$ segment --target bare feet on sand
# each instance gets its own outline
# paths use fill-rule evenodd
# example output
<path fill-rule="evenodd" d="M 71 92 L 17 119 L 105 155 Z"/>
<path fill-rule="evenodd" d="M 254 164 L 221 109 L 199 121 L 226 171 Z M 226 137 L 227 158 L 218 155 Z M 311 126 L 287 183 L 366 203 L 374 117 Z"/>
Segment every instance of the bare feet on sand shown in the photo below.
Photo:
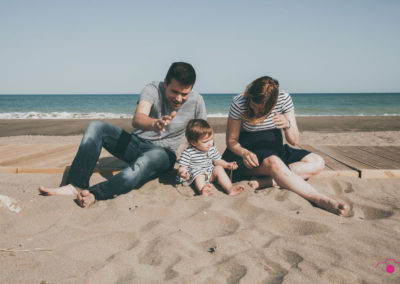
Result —
<path fill-rule="evenodd" d="M 204 185 L 200 191 L 200 194 L 203 196 L 209 196 L 211 194 L 211 190 L 212 186 L 211 184 L 208 184 Z"/>
<path fill-rule="evenodd" d="M 328 197 L 324 197 L 319 200 L 314 202 L 314 204 L 321 208 L 326 210 L 332 213 L 336 214 L 340 216 L 344 216 L 348 211 L 348 207 L 345 203 L 341 203 L 335 200 Z"/>
<path fill-rule="evenodd" d="M 277 186 L 276 182 L 270 177 L 266 177 L 258 178 L 253 177 L 248 183 L 249 186 L 254 190 L 255 190 L 264 189 L 262 188 Z"/>
<path fill-rule="evenodd" d="M 233 196 L 239 194 L 244 190 L 244 186 L 240 185 L 233 185 L 232 187 L 227 190 L 228 195 Z"/>
<path fill-rule="evenodd" d="M 81 207 L 86 208 L 93 204 L 96 200 L 94 195 L 87 190 L 82 190 L 77 196 L 77 201 L 78 203 Z"/>
<path fill-rule="evenodd" d="M 69 184 L 67 185 L 55 188 L 47 188 L 43 186 L 40 186 L 39 188 L 39 192 L 43 195 L 70 195 L 74 196 L 78 195 L 78 191 L 77 190 L 73 185 Z"/>

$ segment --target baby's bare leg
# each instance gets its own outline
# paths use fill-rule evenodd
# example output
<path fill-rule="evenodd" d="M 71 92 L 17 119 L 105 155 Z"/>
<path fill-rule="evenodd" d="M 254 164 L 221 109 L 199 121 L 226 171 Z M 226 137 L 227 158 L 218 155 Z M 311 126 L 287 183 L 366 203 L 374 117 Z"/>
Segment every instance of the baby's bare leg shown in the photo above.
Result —
<path fill-rule="evenodd" d="M 207 184 L 206 182 L 206 178 L 205 174 L 201 174 L 197 176 L 194 181 L 196 190 L 197 190 L 200 195 L 207 196 L 211 193 L 211 184 Z"/>
<path fill-rule="evenodd" d="M 78 195 L 78 191 L 73 185 L 69 184 L 64 186 L 53 188 L 47 188 L 43 186 L 40 186 L 39 188 L 39 192 L 43 195 L 48 195 L 46 196 L 55 195 L 70 195 L 74 196 Z"/>
<path fill-rule="evenodd" d="M 216 178 L 218 182 L 228 195 L 236 195 L 241 193 L 244 189 L 245 188 L 241 185 L 232 185 L 230 178 L 228 176 L 225 171 L 223 167 L 219 165 L 218 165 L 214 167 L 211 180 L 213 181 Z"/>

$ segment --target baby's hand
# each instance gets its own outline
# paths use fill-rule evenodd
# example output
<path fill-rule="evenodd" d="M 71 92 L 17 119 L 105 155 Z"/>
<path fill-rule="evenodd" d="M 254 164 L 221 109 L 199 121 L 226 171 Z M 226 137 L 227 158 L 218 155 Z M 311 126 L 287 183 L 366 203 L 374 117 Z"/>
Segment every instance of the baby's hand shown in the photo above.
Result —
<path fill-rule="evenodd" d="M 188 171 L 186 167 L 181 166 L 180 168 L 179 166 L 178 172 L 179 176 L 184 179 L 186 180 L 189 179 L 189 175 Z"/>
<path fill-rule="evenodd" d="M 238 167 L 237 163 L 236 162 L 232 162 L 228 164 L 228 169 L 232 170 L 236 170 Z"/>

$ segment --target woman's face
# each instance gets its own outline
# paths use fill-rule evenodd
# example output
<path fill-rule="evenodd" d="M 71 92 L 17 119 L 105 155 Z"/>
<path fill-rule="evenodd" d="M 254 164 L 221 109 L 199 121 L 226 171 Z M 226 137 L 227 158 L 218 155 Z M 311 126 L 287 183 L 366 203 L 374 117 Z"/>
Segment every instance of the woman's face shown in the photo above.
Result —
<path fill-rule="evenodd" d="M 258 103 L 259 104 L 252 102 L 254 101 L 250 100 L 249 105 L 250 109 L 254 112 L 255 116 L 258 117 L 263 116 L 265 111 L 264 106 L 264 102 Z"/>

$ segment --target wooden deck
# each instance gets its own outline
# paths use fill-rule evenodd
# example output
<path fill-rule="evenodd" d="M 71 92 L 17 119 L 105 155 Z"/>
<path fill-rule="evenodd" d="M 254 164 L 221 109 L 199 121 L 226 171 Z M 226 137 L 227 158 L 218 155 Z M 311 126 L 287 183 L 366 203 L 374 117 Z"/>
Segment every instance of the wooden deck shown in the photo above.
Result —
<path fill-rule="evenodd" d="M 328 177 L 343 176 L 365 178 L 400 178 L 400 147 L 390 146 L 322 146 L 300 145 L 300 147 L 320 155 L 324 158 L 326 164 L 325 168 L 317 177 Z M 14 173 L 18 174 L 25 173 L 63 173 L 67 172 L 79 145 L 73 144 L 62 144 L 58 145 L 50 144 L 0 144 L 0 173 Z M 95 171 L 103 173 L 115 173 L 127 165 L 113 157 L 103 149 Z"/>

